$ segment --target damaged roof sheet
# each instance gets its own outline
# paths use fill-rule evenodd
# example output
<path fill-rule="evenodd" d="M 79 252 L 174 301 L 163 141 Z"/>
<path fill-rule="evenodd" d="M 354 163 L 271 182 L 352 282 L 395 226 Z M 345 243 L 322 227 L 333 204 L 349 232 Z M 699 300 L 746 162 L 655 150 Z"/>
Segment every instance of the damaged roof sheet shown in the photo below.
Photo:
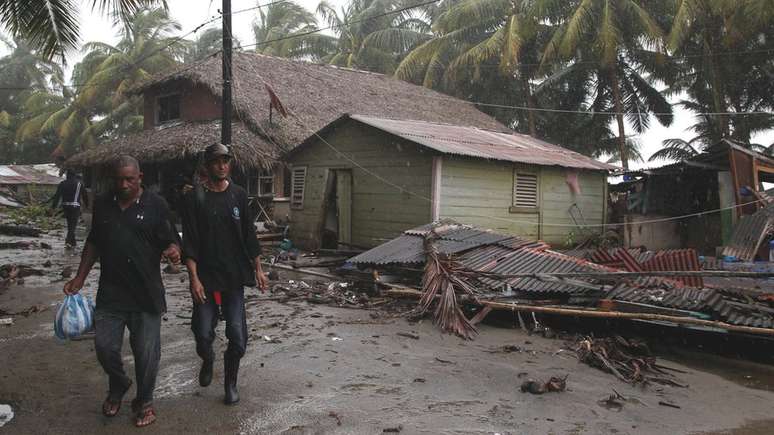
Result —
<path fill-rule="evenodd" d="M 398 120 L 350 114 L 350 118 L 410 141 L 435 150 L 441 153 L 546 166 L 555 166 L 578 169 L 609 171 L 619 169 L 614 166 L 532 137 L 516 133 L 504 133 L 472 127 L 411 120 Z"/>
<path fill-rule="evenodd" d="M 758 250 L 761 244 L 766 237 L 774 231 L 774 205 L 770 205 L 759 210 L 755 213 L 751 215 L 743 216 L 734 227 L 731 239 L 728 244 L 724 247 L 722 254 L 725 256 L 732 256 L 743 261 L 753 261 Z"/>
<path fill-rule="evenodd" d="M 436 245 L 440 252 L 447 254 L 456 254 L 458 260 L 469 269 L 501 274 L 528 273 L 582 272 L 612 270 L 608 268 L 550 250 L 548 245 L 541 241 L 532 241 L 456 223 L 448 223 L 435 228 L 439 236 Z M 348 260 L 353 264 L 382 266 L 396 264 L 421 264 L 425 262 L 424 238 L 432 229 L 434 224 L 430 224 L 405 231 L 403 235 Z M 602 288 L 591 283 L 580 283 L 576 285 L 564 281 L 527 278 L 501 279 L 481 278 L 481 283 L 500 290 L 507 284 L 515 291 L 575 293 L 583 293 L 595 288 Z"/>
<path fill-rule="evenodd" d="M 65 179 L 50 174 L 49 166 L 55 165 L 0 165 L 0 185 L 16 185 L 29 184 L 56 185 Z"/>
<path fill-rule="evenodd" d="M 607 297 L 611 299 L 640 303 L 684 310 L 708 313 L 716 320 L 720 320 L 731 324 L 755 327 L 774 328 L 774 309 L 762 303 L 757 303 L 743 295 L 710 288 L 689 288 L 657 289 L 634 288 L 621 285 L 609 292 Z"/>

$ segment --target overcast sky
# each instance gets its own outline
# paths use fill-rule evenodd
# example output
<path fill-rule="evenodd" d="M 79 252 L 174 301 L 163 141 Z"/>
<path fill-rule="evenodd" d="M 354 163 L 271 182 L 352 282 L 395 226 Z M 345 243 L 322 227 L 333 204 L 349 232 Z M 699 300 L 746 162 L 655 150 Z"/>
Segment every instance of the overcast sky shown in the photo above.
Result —
<path fill-rule="evenodd" d="M 222 4 L 220 0 L 168 0 L 171 16 L 181 24 L 183 33 L 190 31 L 202 23 L 215 17 Z M 675 122 L 669 128 L 660 126 L 654 118 L 651 123 L 651 128 L 639 138 L 642 144 L 642 154 L 646 159 L 654 152 L 660 148 L 662 140 L 675 137 L 690 139 L 693 135 L 687 129 L 693 122 L 693 116 L 688 112 L 676 108 Z M 98 12 L 89 10 L 93 0 L 82 0 L 82 41 L 99 41 L 114 42 L 116 30 L 112 26 L 111 20 Z M 233 14 L 232 21 L 235 36 L 245 44 L 254 43 L 251 26 L 257 15 L 257 11 L 252 11 Z M 232 10 L 236 12 L 240 10 L 256 6 L 260 2 L 255 0 L 232 0 Z M 753 141 L 767 145 L 774 142 L 774 131 L 754 138 Z M 314 10 L 319 0 L 296 0 L 307 9 Z M 69 63 L 70 67 L 80 59 L 81 54 L 76 52 L 71 54 Z M 337 7 L 344 4 L 347 0 L 328 0 Z M 631 167 L 653 166 L 659 164 L 637 163 L 632 163 Z M 261 4 L 272 0 L 260 0 Z M 213 23 L 214 27 L 219 24 Z"/>

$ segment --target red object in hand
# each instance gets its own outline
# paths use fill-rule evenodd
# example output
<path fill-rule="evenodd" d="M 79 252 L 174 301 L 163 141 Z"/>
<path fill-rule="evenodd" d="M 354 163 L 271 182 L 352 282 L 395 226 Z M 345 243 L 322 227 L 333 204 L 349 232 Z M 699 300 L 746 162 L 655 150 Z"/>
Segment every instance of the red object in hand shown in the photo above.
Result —
<path fill-rule="evenodd" d="M 216 291 L 214 292 L 213 293 L 214 300 L 216 304 L 217 305 L 219 306 L 223 304 L 221 304 L 222 299 L 221 297 L 221 293 L 220 291 Z"/>

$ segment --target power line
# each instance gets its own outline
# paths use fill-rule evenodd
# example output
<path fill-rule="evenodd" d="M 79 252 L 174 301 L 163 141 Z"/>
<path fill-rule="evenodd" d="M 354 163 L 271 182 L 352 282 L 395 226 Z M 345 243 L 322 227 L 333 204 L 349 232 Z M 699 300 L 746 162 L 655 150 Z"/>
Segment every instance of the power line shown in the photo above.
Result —
<path fill-rule="evenodd" d="M 469 214 L 466 216 L 505 221 L 510 223 L 533 226 L 576 228 L 605 228 L 623 226 L 636 224 L 640 225 L 660 223 L 675 221 L 712 214 L 734 209 L 761 202 L 761 200 L 754 200 L 754 201 L 722 208 L 672 217 L 641 221 L 634 223 L 614 223 L 592 224 L 570 224 L 552 223 L 518 220 L 485 215 Z M 350 162 L 356 167 L 387 185 L 409 195 L 423 200 L 432 203 L 432 199 L 407 189 L 394 183 L 365 167 L 359 163 L 353 158 L 341 151 L 310 127 L 299 117 L 292 112 L 289 113 L 301 128 L 302 127 L 332 150 L 339 156 Z"/>
<path fill-rule="evenodd" d="M 614 116 L 619 114 L 624 115 L 629 115 L 629 113 L 623 112 L 622 113 L 611 111 L 592 111 L 544 108 L 523 106 L 508 105 L 468 100 L 451 96 L 443 96 L 444 94 L 436 91 L 440 96 L 425 95 L 421 98 L 433 99 L 458 103 L 463 102 L 479 106 L 530 111 L 559 113 L 574 114 Z M 727 116 L 758 115 L 774 115 L 774 112 L 760 111 L 749 111 L 745 112 L 690 112 L 695 116 L 716 116 L 720 115 Z M 643 112 L 639 115 L 671 116 L 675 113 L 669 112 Z M 305 75 L 311 78 L 308 72 L 301 68 L 295 60 L 286 59 L 291 64 L 299 67 L 295 69 Z M 393 92 L 417 98 L 416 94 L 412 94 L 395 89 Z M 322 73 L 338 80 L 340 78 L 322 69 L 317 70 Z"/>

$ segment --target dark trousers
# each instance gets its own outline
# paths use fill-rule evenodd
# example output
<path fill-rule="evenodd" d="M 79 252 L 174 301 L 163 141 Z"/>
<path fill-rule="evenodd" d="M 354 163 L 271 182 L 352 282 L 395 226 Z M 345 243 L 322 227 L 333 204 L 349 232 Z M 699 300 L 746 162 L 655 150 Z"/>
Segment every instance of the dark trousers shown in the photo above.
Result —
<path fill-rule="evenodd" d="M 112 399 L 118 399 L 127 388 L 130 381 L 124 372 L 121 353 L 125 328 L 129 328 L 130 336 L 130 343 L 135 363 L 136 385 L 137 394 L 135 399 L 142 405 L 152 404 L 160 357 L 160 336 L 161 314 L 142 312 L 126 312 L 102 309 L 98 308 L 95 312 L 95 348 L 98 359 L 105 372 L 109 377 L 109 394 Z"/>
<path fill-rule="evenodd" d="M 63 206 L 62 208 L 67 224 L 67 228 L 66 243 L 70 245 L 75 246 L 76 241 L 75 236 L 75 232 L 80 215 L 80 207 L 68 206 Z"/>
<path fill-rule="evenodd" d="M 228 340 L 228 345 L 224 356 L 239 360 L 245 353 L 247 342 L 247 329 L 243 288 L 222 293 L 221 307 L 226 324 L 226 329 L 225 333 Z M 204 304 L 198 304 L 194 303 L 191 327 L 195 337 L 197 354 L 204 360 L 211 360 L 215 357 L 212 345 L 215 338 L 215 328 L 218 322 L 218 309 L 212 294 L 208 294 Z"/>

